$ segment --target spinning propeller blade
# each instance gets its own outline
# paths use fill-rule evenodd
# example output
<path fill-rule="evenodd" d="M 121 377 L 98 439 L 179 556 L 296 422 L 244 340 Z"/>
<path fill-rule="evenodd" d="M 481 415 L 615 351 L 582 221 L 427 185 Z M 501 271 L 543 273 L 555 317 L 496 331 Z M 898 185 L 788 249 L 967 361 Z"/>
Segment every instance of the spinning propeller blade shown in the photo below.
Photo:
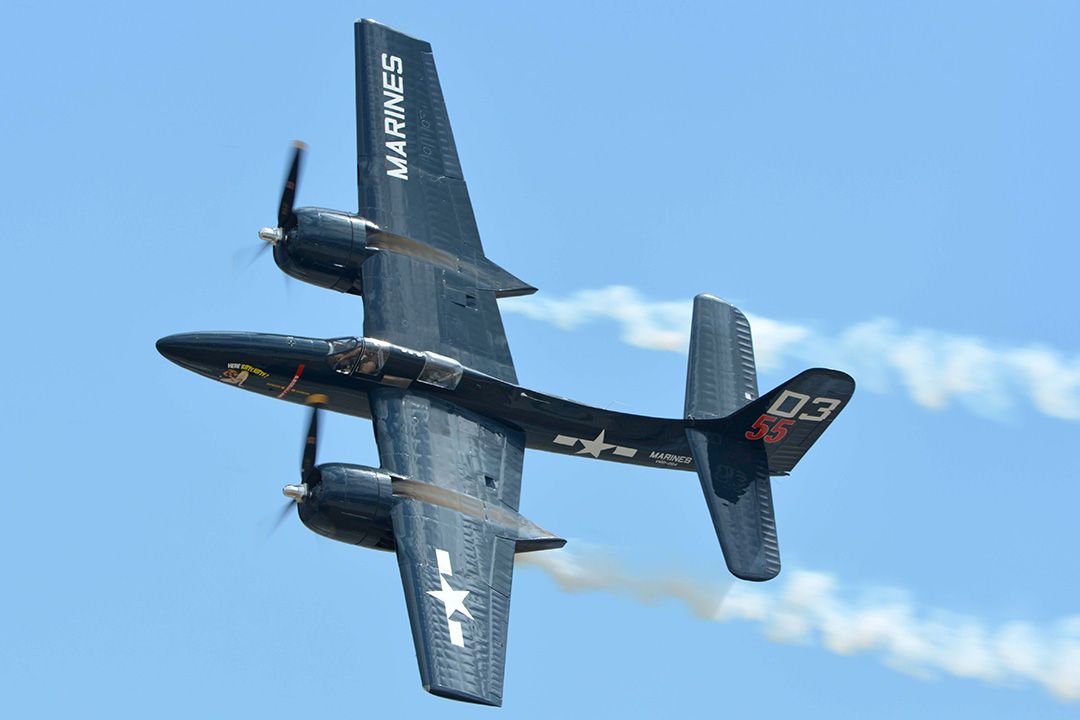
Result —
<path fill-rule="evenodd" d="M 246 246 L 237 250 L 233 255 L 232 262 L 232 266 L 233 272 L 238 272 L 245 271 L 263 256 L 267 249 L 272 246 L 268 243 L 262 243 L 258 245 Z"/>
<path fill-rule="evenodd" d="M 315 467 L 318 428 L 319 404 L 313 404 L 312 406 L 309 424 L 302 457 L 301 468 L 301 481 L 305 481 L 308 475 Z"/>
<path fill-rule="evenodd" d="M 294 210 L 294 204 L 302 156 L 307 147 L 302 141 L 295 141 L 293 145 L 294 151 L 288 175 L 284 186 L 279 204 L 277 219 L 277 227 L 263 227 L 258 233 L 260 238 L 270 245 L 276 245 L 284 240 L 288 231 L 296 227 L 297 219 Z"/>
<path fill-rule="evenodd" d="M 299 485 L 286 485 L 283 489 L 283 494 L 290 499 L 282 510 L 271 530 L 271 534 L 277 530 L 291 510 L 297 503 L 302 502 L 309 492 L 309 484 L 317 484 L 320 478 L 318 469 L 316 465 L 316 457 L 318 438 L 318 424 L 320 407 L 326 403 L 327 399 L 325 395 L 315 394 L 309 397 L 307 401 L 311 408 L 309 424 L 302 453 L 300 472 L 302 477 Z"/>
<path fill-rule="evenodd" d="M 302 155 L 307 146 L 302 141 L 295 141 L 293 145 L 294 151 L 289 173 L 284 187 L 279 205 L 278 216 L 278 226 L 283 233 L 295 227 L 296 219 L 293 209 Z"/>
<path fill-rule="evenodd" d="M 296 504 L 296 500 L 290 499 L 282 508 L 268 534 L 267 537 L 274 535 L 283 523 L 293 509 Z"/>

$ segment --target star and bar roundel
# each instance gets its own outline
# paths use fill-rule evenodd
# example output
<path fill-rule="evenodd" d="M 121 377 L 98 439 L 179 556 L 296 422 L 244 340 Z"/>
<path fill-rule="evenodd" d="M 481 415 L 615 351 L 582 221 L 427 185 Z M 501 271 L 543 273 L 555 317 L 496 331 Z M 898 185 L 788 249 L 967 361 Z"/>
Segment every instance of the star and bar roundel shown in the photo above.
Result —
<path fill-rule="evenodd" d="M 596 437 L 590 440 L 559 434 L 553 440 L 554 444 L 572 448 L 581 445 L 575 454 L 582 455 L 589 455 L 597 459 L 604 451 L 611 450 L 613 455 L 628 458 L 636 457 L 638 449 L 605 442 L 606 429 L 600 431 Z"/>

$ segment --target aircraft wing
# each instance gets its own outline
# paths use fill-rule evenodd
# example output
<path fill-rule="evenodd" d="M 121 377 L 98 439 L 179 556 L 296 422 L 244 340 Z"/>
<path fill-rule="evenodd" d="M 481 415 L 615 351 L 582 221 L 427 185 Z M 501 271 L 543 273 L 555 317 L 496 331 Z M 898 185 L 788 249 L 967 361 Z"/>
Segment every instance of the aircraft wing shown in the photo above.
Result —
<path fill-rule="evenodd" d="M 460 409 L 444 401 L 387 387 L 371 393 L 372 415 L 382 468 L 421 483 L 429 483 L 481 501 L 486 510 L 470 509 L 467 504 L 399 497 L 392 512 L 396 549 L 422 682 L 429 692 L 454 699 L 497 706 L 501 704 L 515 540 L 501 535 L 487 518 L 493 505 L 517 510 L 524 448 L 524 435 L 493 420 Z"/>
<path fill-rule="evenodd" d="M 383 229 L 461 257 L 483 254 L 478 232 L 434 62 L 430 44 L 370 20 L 361 20 L 355 24 L 359 213 Z"/>
<path fill-rule="evenodd" d="M 494 292 L 479 287 L 474 276 L 452 271 L 405 255 L 388 252 L 376 254 L 362 264 L 364 315 L 364 336 L 377 338 L 420 351 L 431 351 L 456 359 L 466 366 L 514 384 L 517 378 Z"/>
<path fill-rule="evenodd" d="M 359 213 L 385 232 L 368 242 L 371 247 L 387 249 L 364 262 L 362 274 L 366 334 L 419 350 L 429 350 L 455 358 L 475 369 L 516 384 L 516 376 L 495 297 L 525 294 L 536 290 L 485 258 L 429 44 L 372 21 L 356 22 L 356 59 Z"/>

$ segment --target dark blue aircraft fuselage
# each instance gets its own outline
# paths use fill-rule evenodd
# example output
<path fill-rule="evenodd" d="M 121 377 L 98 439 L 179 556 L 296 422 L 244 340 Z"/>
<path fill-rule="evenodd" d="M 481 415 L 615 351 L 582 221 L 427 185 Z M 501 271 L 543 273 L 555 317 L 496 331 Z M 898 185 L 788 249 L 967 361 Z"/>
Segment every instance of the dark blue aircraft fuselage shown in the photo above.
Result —
<path fill-rule="evenodd" d="M 371 419 L 368 391 L 381 386 L 409 387 L 413 392 L 423 392 L 485 416 L 491 417 L 524 431 L 528 448 L 645 466 L 695 470 L 685 431 L 694 421 L 658 418 L 614 412 L 533 391 L 470 369 L 449 358 L 399 347 L 372 338 L 339 338 L 329 340 L 249 332 L 198 332 L 172 335 L 157 341 L 158 350 L 168 359 L 196 373 L 262 395 L 301 404 L 316 402 L 336 413 Z"/>

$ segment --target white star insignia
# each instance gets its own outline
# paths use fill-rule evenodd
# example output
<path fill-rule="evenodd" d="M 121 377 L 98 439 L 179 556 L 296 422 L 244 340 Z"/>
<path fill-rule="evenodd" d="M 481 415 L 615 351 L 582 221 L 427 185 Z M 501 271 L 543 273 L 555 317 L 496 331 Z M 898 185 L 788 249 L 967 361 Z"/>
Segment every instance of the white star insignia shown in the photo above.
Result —
<path fill-rule="evenodd" d="M 447 576 L 453 576 L 453 572 L 449 553 L 442 549 L 436 549 L 436 558 L 440 581 L 440 590 L 425 591 L 431 596 L 443 603 L 446 617 L 447 627 L 451 644 L 465 648 L 463 628 L 461 622 L 451 619 L 455 612 L 459 612 L 472 621 L 473 617 L 464 603 L 465 599 L 471 592 L 454 589 L 447 580 Z"/>
<path fill-rule="evenodd" d="M 597 437 L 593 440 L 578 439 L 583 447 L 575 454 L 589 454 L 597 459 L 603 451 L 617 447 L 615 445 L 604 442 L 606 429 L 601 431 Z"/>
<path fill-rule="evenodd" d="M 441 589 L 437 591 L 427 591 L 427 593 L 442 602 L 444 606 L 447 620 L 449 620 L 455 612 L 460 612 L 472 621 L 473 617 L 468 609 L 464 604 L 464 600 L 470 593 L 470 591 L 458 590 L 454 590 L 447 581 L 445 577 L 440 574 Z"/>

